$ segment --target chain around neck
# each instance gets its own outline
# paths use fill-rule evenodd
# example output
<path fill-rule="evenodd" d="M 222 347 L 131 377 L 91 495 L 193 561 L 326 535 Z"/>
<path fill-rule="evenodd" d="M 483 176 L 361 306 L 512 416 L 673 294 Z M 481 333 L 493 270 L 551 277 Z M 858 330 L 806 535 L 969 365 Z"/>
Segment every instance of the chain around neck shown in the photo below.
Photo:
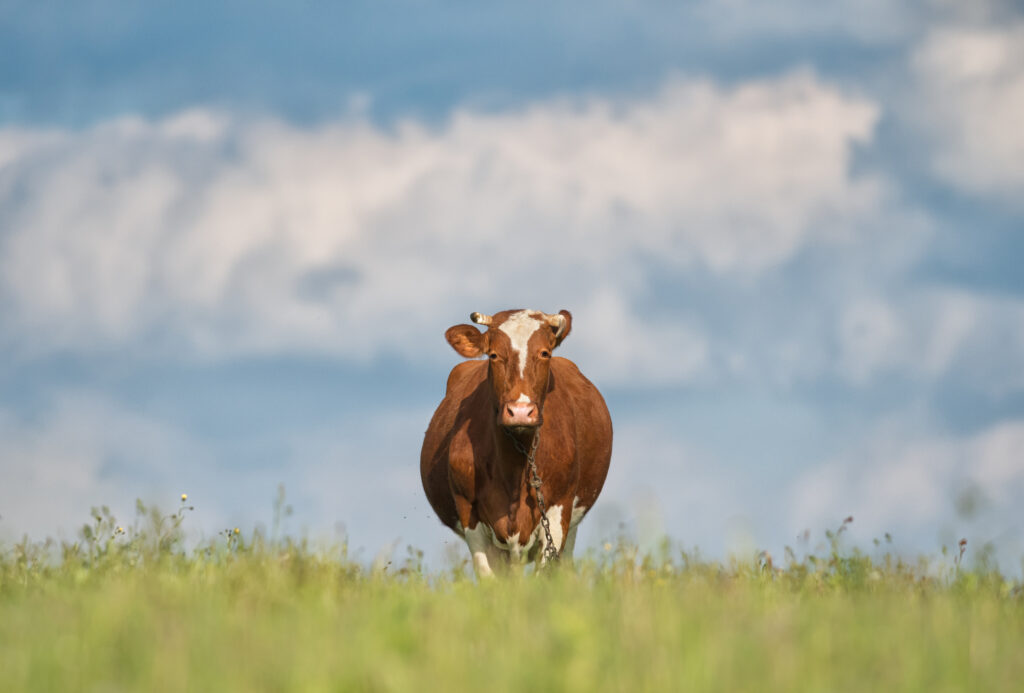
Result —
<path fill-rule="evenodd" d="M 560 549 L 555 547 L 550 529 L 550 521 L 548 517 L 546 503 L 541 488 L 542 482 L 538 474 L 535 456 L 539 441 L 539 427 L 534 431 L 529 451 L 507 428 L 502 427 L 517 451 L 525 456 L 530 475 L 529 485 L 534 489 L 538 507 L 540 511 L 540 520 L 545 536 L 544 558 L 549 562 L 556 560 L 560 557 Z"/>

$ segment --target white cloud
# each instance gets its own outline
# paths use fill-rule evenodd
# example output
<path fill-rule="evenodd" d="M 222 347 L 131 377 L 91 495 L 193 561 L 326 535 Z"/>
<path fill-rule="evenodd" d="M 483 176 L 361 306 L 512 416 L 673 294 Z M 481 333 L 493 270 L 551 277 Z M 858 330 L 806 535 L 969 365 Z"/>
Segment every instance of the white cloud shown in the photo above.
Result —
<path fill-rule="evenodd" d="M 880 378 L 895 376 L 921 380 L 932 380 L 941 376 L 952 376 L 973 387 L 994 394 L 1018 391 L 1024 386 L 1024 301 L 1009 295 L 981 294 L 958 289 L 932 288 L 891 292 L 888 296 L 866 294 L 851 297 L 836 316 L 837 370 L 850 383 L 868 384 Z"/>
<path fill-rule="evenodd" d="M 195 108 L 158 122 L 126 116 L 82 132 L 0 129 L 0 342 L 29 356 L 52 351 L 125 348 L 186 358 L 230 358 L 245 354 L 316 353 L 362 360 L 387 351 L 414 360 L 451 358 L 440 333 L 470 311 L 522 306 L 573 310 L 577 323 L 564 351 L 599 383 L 681 383 L 721 378 L 765 379 L 783 386 L 833 372 L 852 384 L 869 385 L 894 374 L 930 380 L 955 371 L 990 392 L 1024 388 L 1013 354 L 1022 352 L 1021 307 L 1015 299 L 942 289 L 907 289 L 900 282 L 930 239 L 930 221 L 894 202 L 882 178 L 849 173 L 853 146 L 870 141 L 879 108 L 803 72 L 725 89 L 707 81 L 675 79 L 644 99 L 546 100 L 513 112 L 488 115 L 462 109 L 435 130 L 410 120 L 384 129 L 355 116 L 311 129 Z M 760 292 L 759 283 L 810 246 L 826 248 L 817 288 Z M 677 276 L 697 275 L 731 318 L 710 317 L 685 296 L 653 295 L 647 274 L 653 266 Z M 1003 58 L 997 53 L 958 70 L 987 75 Z"/>
<path fill-rule="evenodd" d="M 277 352 L 326 353 L 361 359 L 386 350 L 415 355 L 423 346 L 408 334 L 439 334 L 444 316 L 527 304 L 546 309 L 609 305 L 626 316 L 642 286 L 649 257 L 678 269 L 699 268 L 721 276 L 756 276 L 782 264 L 807 244 L 841 240 L 878 206 L 884 186 L 872 177 L 850 177 L 852 146 L 870 140 L 879 109 L 869 101 L 843 93 L 806 72 L 725 89 L 703 80 L 669 80 L 659 92 L 638 100 L 545 101 L 503 115 L 460 111 L 435 130 L 409 120 L 385 129 L 355 117 L 309 129 L 271 120 L 254 120 L 194 109 L 160 122 L 124 117 L 81 132 L 0 130 L 0 300 L 5 310 L 5 340 L 29 353 L 138 345 L 214 357 Z M 680 351 L 677 377 L 687 378 L 702 362 L 706 348 L 694 328 L 671 330 L 651 343 L 661 356 Z M 622 358 L 595 343 L 586 348 L 609 357 L 608 371 L 622 370 Z"/>
<path fill-rule="evenodd" d="M 210 538 L 226 527 L 270 526 L 273 518 L 273 501 L 278 485 L 283 483 L 295 513 L 284 530 L 318 539 L 339 522 L 349 524 L 351 547 L 373 553 L 399 538 L 427 549 L 448 538 L 423 496 L 416 460 L 430 411 L 377 410 L 354 417 L 339 411 L 337 421 L 329 428 L 304 427 L 271 431 L 267 440 L 279 458 L 253 461 L 239 450 L 239 440 L 220 447 L 212 440 L 152 414 L 136 412 L 123 403 L 94 392 L 63 391 L 29 417 L 0 409 L 0 545 L 27 535 L 37 541 L 49 536 L 74 539 L 79 528 L 90 519 L 90 508 L 107 504 L 122 525 L 132 524 L 137 497 L 169 513 L 178 507 L 180 493 L 187 493 L 193 509 L 183 526 L 193 539 Z M 245 438 L 259 440 L 265 431 L 251 431 Z"/>
<path fill-rule="evenodd" d="M 791 486 L 789 524 L 794 534 L 805 528 L 835 527 L 844 516 L 854 515 L 853 531 L 862 542 L 887 532 L 915 538 L 920 548 L 923 535 L 936 538 L 954 526 L 961 532 L 973 532 L 984 540 L 1000 539 L 1009 545 L 1024 539 L 1019 528 L 1024 519 L 1018 500 L 1024 492 L 1024 420 L 1008 420 L 962 437 L 947 434 L 915 435 L 890 424 L 882 427 L 860 446 L 810 469 Z M 957 496 L 974 488 L 984 500 L 980 518 L 956 516 Z M 1010 554 L 1006 557 L 1016 561 L 1018 556 Z"/>
<path fill-rule="evenodd" d="M 893 310 L 885 302 L 858 297 L 839 317 L 840 368 L 851 379 L 859 382 L 864 380 L 881 366 L 893 358 L 894 350 L 906 351 L 901 347 L 905 339 L 904 325 L 894 314 Z"/>
<path fill-rule="evenodd" d="M 700 330 L 676 318 L 665 320 L 656 314 L 642 320 L 627 304 L 622 295 L 606 289 L 597 292 L 573 317 L 579 328 L 573 329 L 571 338 L 577 343 L 572 346 L 572 357 L 580 363 L 594 365 L 586 370 L 588 375 L 597 382 L 685 382 L 695 380 L 708 373 L 710 363 L 708 342 Z"/>
<path fill-rule="evenodd" d="M 24 417 L 0 409 L 0 537 L 13 538 L 25 533 L 36 539 L 62 532 L 71 539 L 76 529 L 89 520 L 91 506 L 108 505 L 125 525 L 134 517 L 134 500 L 157 501 L 166 511 L 176 503 L 177 496 L 159 494 L 190 492 L 201 483 L 210 456 L 186 434 L 152 418 L 128 410 L 103 397 L 92 394 L 65 392 L 34 417 Z"/>
<path fill-rule="evenodd" d="M 727 469 L 713 456 L 682 439 L 671 421 L 625 416 L 617 420 L 612 463 L 602 494 L 580 531 L 580 546 L 594 545 L 619 534 L 618 522 L 636 520 L 636 538 L 649 550 L 665 535 L 690 547 L 695 546 L 719 556 L 726 550 L 725 529 L 730 520 L 750 509 L 751 484 L 738 483 L 732 478 L 734 470 Z"/>
<path fill-rule="evenodd" d="M 933 150 L 932 166 L 936 174 L 950 183 L 973 193 L 996 197 L 1017 205 L 1024 199 L 1024 130 L 1019 126 L 1024 114 L 1024 22 L 1017 21 L 1000 26 L 952 26 L 931 31 L 913 54 L 912 67 L 918 81 L 918 99 L 910 109 L 911 117 L 931 138 Z"/>

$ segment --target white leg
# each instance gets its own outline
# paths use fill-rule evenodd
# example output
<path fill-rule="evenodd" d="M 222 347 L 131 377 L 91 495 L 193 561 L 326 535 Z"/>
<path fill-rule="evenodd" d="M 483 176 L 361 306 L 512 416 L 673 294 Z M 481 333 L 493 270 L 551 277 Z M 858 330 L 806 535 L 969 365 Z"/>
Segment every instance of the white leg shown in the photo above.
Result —
<path fill-rule="evenodd" d="M 553 546 L 555 547 L 556 551 L 561 549 L 563 544 L 562 515 L 563 509 L 561 503 L 550 507 L 545 514 L 548 519 Z M 546 563 L 546 558 L 545 551 L 547 544 L 547 538 L 543 531 L 542 527 L 537 529 L 540 533 L 541 545 L 540 549 L 541 563 Z"/>
<path fill-rule="evenodd" d="M 571 562 L 573 558 L 574 547 L 576 539 L 577 527 L 573 525 L 568 531 L 562 552 L 562 559 Z"/>
<path fill-rule="evenodd" d="M 563 556 L 567 556 L 569 561 L 572 562 L 576 538 L 577 528 L 586 513 L 587 509 L 585 506 L 579 505 L 579 497 L 574 497 L 568 530 L 563 551 Z"/>
<path fill-rule="evenodd" d="M 482 523 L 478 523 L 474 529 L 464 531 L 464 536 L 472 556 L 474 569 L 477 575 L 482 578 L 495 576 L 491 564 L 497 565 L 501 559 L 498 548 L 493 544 L 488 528 Z"/>

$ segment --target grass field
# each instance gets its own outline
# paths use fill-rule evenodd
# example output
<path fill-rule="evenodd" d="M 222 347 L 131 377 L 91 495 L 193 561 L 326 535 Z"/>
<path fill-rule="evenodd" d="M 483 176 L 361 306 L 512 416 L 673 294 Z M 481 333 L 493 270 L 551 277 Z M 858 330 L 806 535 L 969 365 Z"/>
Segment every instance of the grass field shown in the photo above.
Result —
<path fill-rule="evenodd" d="M 124 531 L 101 509 L 76 544 L 25 543 L 4 547 L 0 559 L 0 691 L 139 691 L 690 690 L 725 691 L 1019 691 L 1024 685 L 1024 598 L 1020 585 L 986 569 L 961 569 L 957 560 L 931 565 L 841 549 L 841 528 L 818 555 L 790 555 L 781 567 L 762 554 L 747 562 L 715 563 L 669 549 L 642 558 L 628 542 L 616 542 L 556 570 L 476 584 L 463 564 L 442 572 L 424 574 L 414 550 L 403 563 L 378 572 L 350 561 L 343 546 L 327 548 L 228 530 L 204 547 L 186 552 L 182 547 L 184 508 L 170 517 L 140 506 L 140 522 Z"/>

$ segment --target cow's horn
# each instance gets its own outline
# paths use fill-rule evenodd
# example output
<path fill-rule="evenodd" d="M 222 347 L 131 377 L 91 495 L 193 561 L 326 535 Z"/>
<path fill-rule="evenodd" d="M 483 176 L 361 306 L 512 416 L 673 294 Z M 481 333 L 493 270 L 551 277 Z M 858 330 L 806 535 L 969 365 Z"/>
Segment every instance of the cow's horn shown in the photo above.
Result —
<path fill-rule="evenodd" d="M 484 325 L 490 325 L 493 320 L 492 316 L 483 314 L 478 312 L 473 312 L 470 316 L 472 321 L 477 324 Z"/>
<path fill-rule="evenodd" d="M 561 336 L 566 326 L 566 320 L 565 316 L 558 314 L 552 315 L 544 314 L 546 321 L 551 327 L 555 328 L 555 338 Z"/>

